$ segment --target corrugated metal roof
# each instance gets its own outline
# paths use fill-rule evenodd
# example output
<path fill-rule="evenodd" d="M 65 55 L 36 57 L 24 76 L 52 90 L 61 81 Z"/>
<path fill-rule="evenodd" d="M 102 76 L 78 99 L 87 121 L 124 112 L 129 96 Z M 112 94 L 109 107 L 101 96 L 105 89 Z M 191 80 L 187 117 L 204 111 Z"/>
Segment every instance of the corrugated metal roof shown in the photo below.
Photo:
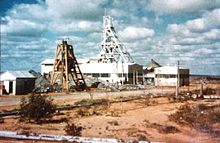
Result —
<path fill-rule="evenodd" d="M 32 74 L 27 71 L 6 71 L 15 77 L 18 78 L 35 78 Z"/>

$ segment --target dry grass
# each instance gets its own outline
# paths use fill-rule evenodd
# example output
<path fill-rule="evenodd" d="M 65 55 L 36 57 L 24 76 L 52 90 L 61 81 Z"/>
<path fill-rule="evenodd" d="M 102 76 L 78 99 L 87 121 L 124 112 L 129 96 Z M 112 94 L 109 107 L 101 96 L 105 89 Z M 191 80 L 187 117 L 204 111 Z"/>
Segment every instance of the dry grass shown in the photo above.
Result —
<path fill-rule="evenodd" d="M 175 122 L 181 125 L 186 125 L 196 129 L 197 130 L 208 133 L 212 135 L 220 135 L 220 132 L 215 129 L 217 128 L 213 128 L 214 125 L 220 123 L 220 105 L 216 105 L 210 106 L 204 104 L 200 104 L 195 106 L 190 106 L 189 104 L 185 104 L 180 107 L 176 113 L 170 115 L 169 118 L 170 120 Z"/>

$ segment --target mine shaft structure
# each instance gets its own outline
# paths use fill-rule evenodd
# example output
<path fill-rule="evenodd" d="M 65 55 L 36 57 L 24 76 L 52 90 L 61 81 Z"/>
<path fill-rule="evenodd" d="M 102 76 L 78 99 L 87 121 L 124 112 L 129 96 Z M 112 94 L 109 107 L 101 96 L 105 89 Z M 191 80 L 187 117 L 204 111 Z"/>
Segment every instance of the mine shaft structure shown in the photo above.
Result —
<path fill-rule="evenodd" d="M 60 81 L 61 87 L 64 89 L 69 91 L 70 87 L 70 82 L 74 81 L 76 89 L 77 90 L 81 90 L 87 89 L 86 83 L 84 79 L 82 74 L 75 56 L 73 50 L 73 46 L 68 44 L 67 41 L 63 40 L 61 44 L 58 44 L 55 53 L 55 59 L 53 67 L 53 70 L 51 78 L 51 82 L 53 85 L 59 81 Z"/>
<path fill-rule="evenodd" d="M 99 55 L 98 56 L 98 62 L 101 63 L 132 63 L 134 62 L 132 58 L 128 52 L 126 50 L 124 46 L 120 41 L 114 27 L 112 23 L 113 18 L 109 16 L 104 16 L 103 19 L 103 29 L 104 29 L 102 38 L 103 38 L 102 42 L 101 43 L 101 51 Z"/>

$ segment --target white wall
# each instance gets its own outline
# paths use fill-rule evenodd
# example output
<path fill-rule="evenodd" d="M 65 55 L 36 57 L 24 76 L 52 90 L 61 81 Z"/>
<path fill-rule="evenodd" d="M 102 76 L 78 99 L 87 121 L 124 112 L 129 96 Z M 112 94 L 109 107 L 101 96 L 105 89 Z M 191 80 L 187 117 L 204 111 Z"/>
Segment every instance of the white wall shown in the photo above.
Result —
<path fill-rule="evenodd" d="M 10 81 L 8 80 L 4 80 L 6 81 L 3 81 L 5 88 L 6 92 L 9 93 L 9 83 Z M 12 94 L 13 95 L 17 94 L 16 93 L 16 80 L 11 81 L 14 83 L 13 84 L 13 86 L 12 89 L 13 87 Z"/>
<path fill-rule="evenodd" d="M 81 64 L 79 65 L 82 73 L 128 73 L 128 64 L 126 63 L 123 64 L 121 63 L 116 64 L 118 63 L 84 63 L 86 64 Z"/>
<path fill-rule="evenodd" d="M 110 77 L 98 77 L 98 79 L 105 81 L 114 82 L 114 83 L 122 81 L 126 80 L 125 79 L 125 77 L 118 77 L 117 73 L 123 73 L 128 74 L 128 65 L 132 65 L 135 63 L 81 63 L 83 64 L 79 64 L 80 69 L 83 74 L 90 73 L 106 73 L 110 74 Z M 42 62 L 41 67 L 41 74 L 43 75 L 44 73 L 48 74 L 51 71 L 53 71 L 53 65 L 48 65 L 50 61 L 45 65 L 46 64 Z"/>
<path fill-rule="evenodd" d="M 178 68 L 177 67 L 173 67 L 165 66 L 166 67 L 161 67 L 155 68 L 155 75 L 167 75 L 169 76 L 167 78 L 161 77 L 155 77 L 155 85 L 158 86 L 176 86 L 177 84 L 177 70 Z M 189 69 L 181 68 L 179 70 L 179 74 L 182 75 L 189 75 Z M 189 80 L 188 78 L 186 79 L 180 78 L 180 85 L 184 84 L 183 80 L 184 81 Z M 174 75 L 176 76 L 175 78 L 171 78 L 169 75 Z"/>
<path fill-rule="evenodd" d="M 155 86 L 176 86 L 177 82 L 177 78 L 155 78 Z"/>
<path fill-rule="evenodd" d="M 9 81 L 3 81 L 5 88 L 6 92 L 9 92 Z"/>
<path fill-rule="evenodd" d="M 99 77 L 97 78 L 104 81 L 108 81 L 107 80 L 111 83 L 115 83 L 117 82 L 124 81 L 125 79 L 125 77 L 118 77 L 117 73 L 123 73 L 127 74 L 128 72 L 128 65 L 130 64 L 126 63 L 121 64 L 123 63 L 86 63 L 84 64 L 80 64 L 80 69 L 82 73 L 106 73 L 110 74 L 110 77 Z"/>
<path fill-rule="evenodd" d="M 177 67 L 165 66 L 163 67 L 161 67 L 155 68 L 155 74 L 177 74 L 177 70 L 178 68 Z M 190 74 L 188 73 L 189 69 L 183 68 L 179 68 L 179 74 Z"/>
<path fill-rule="evenodd" d="M 13 81 L 13 90 L 12 94 L 15 95 L 16 95 L 16 81 L 17 80 Z"/>
<path fill-rule="evenodd" d="M 41 67 L 41 74 L 44 75 L 45 74 L 49 74 L 49 72 L 53 71 L 53 65 L 48 65 L 42 64 Z"/>

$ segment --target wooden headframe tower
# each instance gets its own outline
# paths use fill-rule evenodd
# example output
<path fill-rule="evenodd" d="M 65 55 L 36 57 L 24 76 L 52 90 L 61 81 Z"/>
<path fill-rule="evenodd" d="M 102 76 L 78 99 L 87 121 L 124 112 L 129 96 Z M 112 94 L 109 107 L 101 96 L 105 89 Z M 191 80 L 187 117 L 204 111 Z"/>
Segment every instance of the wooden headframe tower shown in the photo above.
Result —
<path fill-rule="evenodd" d="M 58 44 L 58 45 L 55 52 L 55 59 L 53 67 L 53 72 L 51 78 L 51 83 L 54 84 L 59 80 L 63 89 L 67 90 L 71 89 L 70 88 L 69 82 L 74 81 L 75 85 L 77 90 L 81 90 L 87 89 L 87 87 L 84 79 L 82 74 L 75 56 L 73 50 L 73 46 L 68 44 L 67 41 L 63 40 L 61 44 Z"/>

